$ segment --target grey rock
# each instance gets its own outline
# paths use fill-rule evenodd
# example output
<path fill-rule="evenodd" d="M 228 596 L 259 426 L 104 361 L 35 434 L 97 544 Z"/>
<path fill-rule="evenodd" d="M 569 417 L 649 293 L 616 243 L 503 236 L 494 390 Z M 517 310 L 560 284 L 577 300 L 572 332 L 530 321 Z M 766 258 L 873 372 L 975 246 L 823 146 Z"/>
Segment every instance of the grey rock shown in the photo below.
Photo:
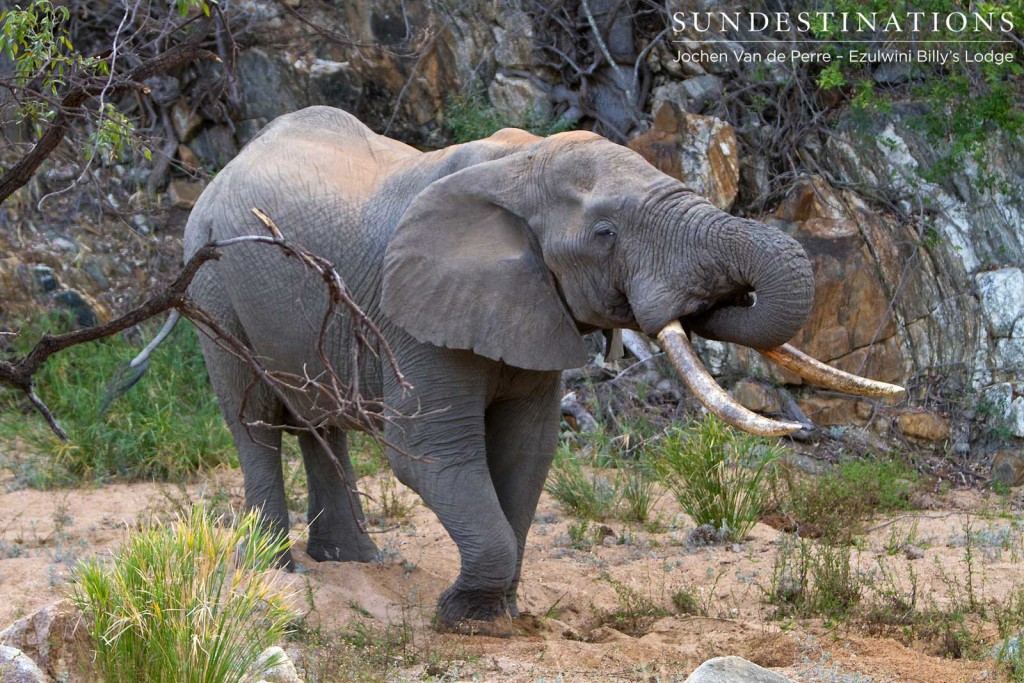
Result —
<path fill-rule="evenodd" d="M 0 645 L 0 683 L 51 683 L 51 679 L 22 651 L 12 647 Z"/>
<path fill-rule="evenodd" d="M 54 302 L 71 312 L 75 319 L 76 326 L 82 328 L 95 326 L 99 320 L 96 312 L 92 305 L 88 302 L 82 294 L 76 290 L 70 289 L 57 293 L 54 297 Z"/>
<path fill-rule="evenodd" d="M 915 66 L 913 63 L 905 62 L 885 62 L 876 66 L 871 76 L 875 82 L 882 85 L 896 85 L 910 81 L 914 77 Z"/>
<path fill-rule="evenodd" d="M 902 551 L 907 560 L 916 560 L 924 558 L 926 552 L 922 548 L 912 545 L 908 545 Z"/>
<path fill-rule="evenodd" d="M 988 316 L 994 337 L 1005 337 L 1009 336 L 1016 322 L 1024 317 L 1024 270 L 1013 268 L 1004 268 L 980 273 L 975 277 L 983 309 Z"/>
<path fill-rule="evenodd" d="M 256 119 L 260 127 L 279 115 L 300 109 L 308 103 L 304 88 L 304 77 L 289 63 L 282 58 L 273 57 L 259 48 L 253 48 L 243 52 L 239 57 L 236 66 L 240 83 L 244 94 L 244 104 L 243 119 Z"/>
<path fill-rule="evenodd" d="M 519 121 L 530 116 L 542 119 L 550 118 L 551 113 L 551 104 L 544 91 L 527 78 L 508 76 L 499 72 L 488 88 L 488 94 L 491 102 L 495 108 L 507 114 L 512 121 Z"/>
<path fill-rule="evenodd" d="M 42 293 L 49 293 L 56 290 L 61 286 L 59 280 L 53 269 L 43 264 L 39 264 L 33 267 L 33 275 L 37 286 Z"/>
<path fill-rule="evenodd" d="M 711 659 L 700 665 L 683 683 L 793 683 L 789 679 L 737 656 L 728 656 Z"/>
<path fill-rule="evenodd" d="M 150 96 L 155 103 L 162 106 L 169 106 L 179 99 L 181 92 L 181 88 L 179 80 L 173 76 L 165 75 L 157 75 L 145 80 L 144 85 L 149 88 Z"/>
<path fill-rule="evenodd" d="M 295 666 L 284 650 L 277 646 L 272 646 L 263 652 L 251 669 L 250 676 L 245 680 L 269 683 L 303 683 L 297 672 Z"/>

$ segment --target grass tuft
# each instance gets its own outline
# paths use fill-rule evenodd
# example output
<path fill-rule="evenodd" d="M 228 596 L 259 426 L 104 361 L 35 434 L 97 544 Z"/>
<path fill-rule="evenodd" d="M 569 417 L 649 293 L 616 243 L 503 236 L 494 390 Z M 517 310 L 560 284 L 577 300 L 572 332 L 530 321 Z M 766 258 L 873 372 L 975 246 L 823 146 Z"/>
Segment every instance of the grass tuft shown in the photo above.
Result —
<path fill-rule="evenodd" d="M 783 451 L 769 442 L 735 430 L 713 416 L 683 428 L 671 428 L 646 456 L 651 467 L 674 494 L 680 505 L 698 526 L 707 524 L 726 531 L 728 540 L 743 540 L 757 521 L 763 506 L 764 493 L 762 483 Z"/>
<path fill-rule="evenodd" d="M 158 523 L 130 535 L 111 563 L 93 559 L 80 564 L 74 572 L 73 598 L 84 612 L 95 649 L 98 672 L 107 683 L 146 681 L 154 683 L 211 683 L 240 680 L 265 649 L 285 636 L 292 614 L 275 561 L 288 545 L 287 540 L 266 532 L 254 511 L 239 518 L 233 528 L 221 526 L 221 521 L 200 506 L 169 527 Z"/>

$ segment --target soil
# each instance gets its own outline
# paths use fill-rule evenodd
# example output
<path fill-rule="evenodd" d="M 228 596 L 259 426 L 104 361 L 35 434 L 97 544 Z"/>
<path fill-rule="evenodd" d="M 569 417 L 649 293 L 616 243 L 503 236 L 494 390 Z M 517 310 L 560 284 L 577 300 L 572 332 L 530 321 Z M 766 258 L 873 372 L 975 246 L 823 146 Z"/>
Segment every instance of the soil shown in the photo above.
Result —
<path fill-rule="evenodd" d="M 572 548 L 568 527 L 576 522 L 545 494 L 529 540 L 520 594 L 521 618 L 492 627 L 487 635 L 441 634 L 430 625 L 435 599 L 458 572 L 458 553 L 434 516 L 386 473 L 363 481 L 363 489 L 379 500 L 389 489 L 412 509 L 375 538 L 385 560 L 375 564 L 317 563 L 305 555 L 300 523 L 294 529 L 299 571 L 291 576 L 305 627 L 322 639 L 361 623 L 382 633 L 388 623 L 401 625 L 417 652 L 386 676 L 397 679 L 525 681 L 682 680 L 700 663 L 714 656 L 739 655 L 797 681 L 885 682 L 914 681 L 925 683 L 1007 680 L 1002 667 L 983 654 L 1000 642 L 995 626 L 966 623 L 983 655 L 978 659 L 954 659 L 940 637 L 913 642 L 899 626 L 873 627 L 862 620 L 781 620 L 767 601 L 785 534 L 760 523 L 742 544 L 693 547 L 686 538 L 693 525 L 667 494 L 656 505 L 661 527 L 653 530 L 619 522 L 589 525 L 588 537 L 604 539 L 589 549 Z M 53 491 L 5 490 L 0 495 L 0 627 L 67 595 L 70 569 L 78 559 L 115 548 L 127 529 L 151 517 L 169 518 L 182 506 L 202 499 L 240 504 L 241 474 L 231 470 L 216 472 L 188 485 L 130 484 Z M 1006 604 L 1017 595 L 1024 573 L 1024 541 L 1006 500 L 963 490 L 937 498 L 936 508 L 875 520 L 876 529 L 853 552 L 858 571 L 869 573 L 864 601 L 883 602 L 882 590 L 908 597 L 914 586 L 917 610 L 947 609 L 973 596 L 986 604 Z M 681 615 L 670 597 L 683 587 L 695 598 L 697 614 Z M 924 552 L 919 560 L 886 550 L 908 538 Z M 288 647 L 300 664 L 311 665 L 309 646 L 298 639 Z M 14 479 L 0 474 L 0 489 L 9 488 Z M 966 530 L 974 540 L 965 553 Z"/>

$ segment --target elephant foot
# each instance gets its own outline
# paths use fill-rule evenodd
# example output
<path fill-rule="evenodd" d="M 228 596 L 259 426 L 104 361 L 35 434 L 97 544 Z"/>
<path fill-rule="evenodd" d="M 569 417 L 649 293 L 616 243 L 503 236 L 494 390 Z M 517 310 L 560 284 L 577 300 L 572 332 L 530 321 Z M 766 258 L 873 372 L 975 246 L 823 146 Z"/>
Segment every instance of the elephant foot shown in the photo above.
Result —
<path fill-rule="evenodd" d="M 346 543 L 340 544 L 335 541 L 321 540 L 311 537 L 308 541 L 306 551 L 308 555 L 318 562 L 331 561 L 344 561 L 368 563 L 372 562 L 379 556 L 379 552 L 375 544 L 367 538 L 354 543 Z"/>
<path fill-rule="evenodd" d="M 439 630 L 468 634 L 476 634 L 500 636 L 511 635 L 511 629 L 507 603 L 504 592 L 460 589 L 453 585 L 442 593 L 438 600 L 436 624 Z"/>

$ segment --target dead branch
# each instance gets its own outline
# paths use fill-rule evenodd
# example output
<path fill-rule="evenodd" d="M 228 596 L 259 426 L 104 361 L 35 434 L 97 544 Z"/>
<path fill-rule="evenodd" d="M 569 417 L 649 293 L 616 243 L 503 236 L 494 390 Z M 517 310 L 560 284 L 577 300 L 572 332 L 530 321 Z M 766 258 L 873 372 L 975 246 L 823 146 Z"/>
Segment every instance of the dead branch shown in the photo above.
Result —
<path fill-rule="evenodd" d="M 44 335 L 25 357 L 12 361 L 0 360 L 0 383 L 21 391 L 46 420 L 53 432 L 62 440 L 68 439 L 52 413 L 35 393 L 34 377 L 49 357 L 69 347 L 111 336 L 171 309 L 177 310 L 210 333 L 217 343 L 247 363 L 258 377 L 284 400 L 284 388 L 305 390 L 311 387 L 332 398 L 332 411 L 352 420 L 379 439 L 377 426 L 385 419 L 379 402 L 366 402 L 358 392 L 358 381 L 347 386 L 340 380 L 323 348 L 325 333 L 330 320 L 340 305 L 351 317 L 354 338 L 353 355 L 362 346 L 382 355 L 403 388 L 411 388 L 399 369 L 393 353 L 376 324 L 365 315 L 349 293 L 344 282 L 328 261 L 284 240 L 279 229 L 264 212 L 253 207 L 253 211 L 269 229 L 271 236 L 250 235 L 209 243 L 200 249 L 191 257 L 175 280 L 134 309 L 104 324 L 59 335 Z M 328 387 L 314 380 L 266 370 L 248 347 L 223 329 L 207 314 L 188 298 L 187 289 L 201 266 L 211 260 L 219 259 L 223 249 L 242 243 L 259 243 L 273 246 L 318 274 L 328 287 L 329 305 L 320 331 L 318 354 L 331 379 Z M 305 427 L 316 433 L 316 426 L 306 422 Z"/>

